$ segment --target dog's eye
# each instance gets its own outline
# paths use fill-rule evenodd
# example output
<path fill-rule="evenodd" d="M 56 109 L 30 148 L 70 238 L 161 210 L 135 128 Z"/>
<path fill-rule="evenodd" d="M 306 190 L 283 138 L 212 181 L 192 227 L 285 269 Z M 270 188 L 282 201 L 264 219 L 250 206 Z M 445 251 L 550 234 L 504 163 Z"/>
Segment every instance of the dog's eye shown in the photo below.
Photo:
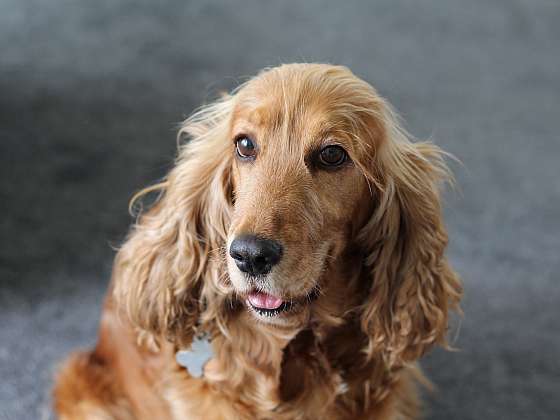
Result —
<path fill-rule="evenodd" d="M 255 145 L 252 140 L 247 137 L 241 137 L 236 140 L 236 146 L 237 154 L 242 158 L 246 159 L 255 157 L 256 151 Z"/>
<path fill-rule="evenodd" d="M 319 157 L 319 161 L 321 165 L 329 167 L 334 167 L 339 166 L 345 162 L 347 158 L 347 154 L 345 150 L 341 147 L 336 145 L 330 145 L 332 146 L 327 146 L 320 151 Z"/>

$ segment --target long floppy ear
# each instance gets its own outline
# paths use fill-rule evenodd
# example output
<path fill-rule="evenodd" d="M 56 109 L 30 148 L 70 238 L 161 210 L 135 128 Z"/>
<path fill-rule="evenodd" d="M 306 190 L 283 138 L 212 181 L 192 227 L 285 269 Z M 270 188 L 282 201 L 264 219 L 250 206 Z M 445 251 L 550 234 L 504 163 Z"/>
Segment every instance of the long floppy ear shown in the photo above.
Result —
<path fill-rule="evenodd" d="M 118 305 L 143 335 L 157 340 L 163 337 L 182 346 L 190 345 L 200 310 L 200 292 L 203 280 L 219 276 L 219 271 L 211 256 L 224 245 L 229 222 L 231 195 L 231 142 L 227 139 L 233 98 L 228 96 L 217 102 L 201 109 L 185 121 L 179 133 L 179 138 L 186 134 L 190 139 L 185 145 L 180 146 L 178 158 L 174 167 L 163 182 L 144 191 L 161 190 L 157 203 L 148 211 L 140 216 L 116 258 L 113 276 L 113 295 Z"/>
<path fill-rule="evenodd" d="M 371 218 L 359 234 L 368 254 L 366 265 L 371 271 L 371 287 L 361 315 L 361 327 L 369 338 L 368 355 L 381 354 L 389 366 L 398 366 L 418 358 L 435 343 L 445 345 L 449 310 L 456 309 L 463 290 L 458 277 L 450 267 L 444 253 L 447 243 L 447 233 L 443 223 L 439 192 L 440 183 L 450 178 L 450 174 L 443 160 L 444 154 L 438 147 L 430 143 L 412 143 L 399 125 L 396 117 L 388 104 L 383 104 L 382 119 L 384 138 L 378 158 L 377 171 L 382 187 L 378 195 L 378 204 Z"/>

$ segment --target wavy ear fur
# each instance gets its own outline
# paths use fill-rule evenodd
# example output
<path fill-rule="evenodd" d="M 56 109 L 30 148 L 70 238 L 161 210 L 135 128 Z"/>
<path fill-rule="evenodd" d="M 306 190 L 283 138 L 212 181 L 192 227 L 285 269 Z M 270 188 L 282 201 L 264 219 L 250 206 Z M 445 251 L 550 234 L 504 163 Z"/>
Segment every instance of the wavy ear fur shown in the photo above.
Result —
<path fill-rule="evenodd" d="M 378 196 L 378 204 L 371 218 L 359 234 L 368 253 L 366 264 L 371 272 L 371 287 L 361 315 L 361 327 L 369 338 L 367 353 L 370 357 L 381 353 L 389 366 L 398 366 L 418 358 L 435 343 L 445 345 L 449 310 L 457 308 L 463 290 L 458 277 L 450 267 L 444 254 L 447 243 L 447 235 L 442 218 L 438 184 L 450 178 L 450 174 L 443 160 L 444 154 L 438 147 L 430 143 L 411 143 L 388 104 L 384 104 L 383 118 L 385 139 L 379 154 L 377 174 L 384 174 L 379 182 L 382 186 Z"/>
<path fill-rule="evenodd" d="M 116 258 L 113 279 L 113 295 L 118 305 L 144 336 L 157 339 L 162 336 L 183 346 L 190 345 L 198 319 L 201 304 L 200 294 L 203 279 L 219 276 L 218 268 L 211 257 L 224 245 L 229 222 L 229 214 L 231 198 L 230 172 L 231 164 L 231 143 L 227 138 L 233 98 L 229 96 L 200 110 L 184 122 L 178 136 L 187 135 L 191 140 L 179 148 L 179 154 L 175 166 L 163 182 L 140 193 L 161 190 L 160 198 L 150 210 L 140 216 Z"/>

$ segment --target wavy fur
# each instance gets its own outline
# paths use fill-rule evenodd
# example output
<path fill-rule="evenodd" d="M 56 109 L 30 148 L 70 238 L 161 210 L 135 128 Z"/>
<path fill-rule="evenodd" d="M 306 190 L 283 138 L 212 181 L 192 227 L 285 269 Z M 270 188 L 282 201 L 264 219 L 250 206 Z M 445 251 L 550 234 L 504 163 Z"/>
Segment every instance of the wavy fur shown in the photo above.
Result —
<path fill-rule="evenodd" d="M 412 142 L 390 107 L 373 88 L 340 66 L 298 64 L 269 69 L 224 98 L 195 112 L 181 127 L 178 159 L 165 180 L 139 194 L 160 190 L 159 198 L 149 210 L 140 215 L 115 260 L 112 287 L 104 313 L 118 315 L 102 322 L 94 372 L 99 378 L 99 361 L 107 369 L 108 395 L 130 395 L 126 408 L 132 417 L 149 418 L 150 409 L 134 403 L 134 396 L 157 385 L 158 407 L 170 418 L 272 418 L 276 419 L 417 418 L 419 403 L 414 384 L 423 378 L 413 363 L 435 344 L 445 345 L 449 311 L 458 309 L 462 288 L 444 254 L 448 239 L 442 219 L 439 186 L 451 176 L 444 162 L 445 153 L 432 143 Z M 239 277 L 228 264 L 227 247 L 229 238 L 247 230 L 281 236 L 289 248 L 285 260 L 267 286 L 294 296 L 306 287 L 318 291 L 318 301 L 307 303 L 296 323 L 278 326 L 260 322 L 244 309 Z M 290 156 L 307 149 L 288 139 L 310 137 L 306 127 L 315 125 L 343 141 L 354 166 L 346 171 L 356 179 L 347 190 L 333 190 L 340 181 L 312 182 L 303 156 L 290 161 Z M 73 402 L 86 399 L 103 410 L 104 402 L 108 418 L 118 418 L 111 398 L 99 398 L 100 390 L 92 388 L 78 396 L 69 383 L 87 383 L 90 374 L 82 356 L 79 367 L 71 360 L 59 378 L 55 394 L 58 408 L 66 418 L 88 418 Z M 269 163 L 247 177 L 248 167 L 236 164 L 231 141 L 240 120 L 268 130 L 261 142 L 264 163 L 266 150 L 275 150 Z M 195 333 L 211 336 L 215 356 L 206 366 L 204 379 L 193 378 L 174 363 L 173 354 L 177 349 L 189 347 Z M 144 369 L 147 377 L 134 386 L 128 383 L 130 369 Z M 297 259 L 308 263 L 297 272 L 289 271 Z M 298 286 L 284 282 L 296 274 L 303 278 Z M 343 195 L 340 203 L 331 200 Z"/>

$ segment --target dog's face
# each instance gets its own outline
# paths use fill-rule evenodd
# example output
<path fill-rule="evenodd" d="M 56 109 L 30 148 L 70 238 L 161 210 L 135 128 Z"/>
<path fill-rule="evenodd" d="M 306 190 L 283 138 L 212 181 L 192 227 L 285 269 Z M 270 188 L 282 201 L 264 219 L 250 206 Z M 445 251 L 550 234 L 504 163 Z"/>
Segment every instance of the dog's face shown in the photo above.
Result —
<path fill-rule="evenodd" d="M 233 157 L 233 213 L 227 239 L 227 261 L 229 277 L 236 292 L 255 316 L 266 322 L 284 324 L 305 318 L 319 290 L 321 283 L 371 211 L 371 192 L 363 172 L 355 163 L 364 144 L 373 140 L 358 137 L 352 124 L 361 116 L 349 114 L 348 104 L 352 104 L 352 89 L 325 89 L 324 80 L 314 80 L 312 75 L 303 81 L 298 74 L 281 74 L 273 72 L 254 80 L 237 93 L 230 129 L 231 153 Z"/>
<path fill-rule="evenodd" d="M 114 275 L 114 297 L 135 325 L 144 332 L 188 346 L 195 330 L 219 329 L 226 337 L 228 327 L 247 318 L 237 316 L 239 301 L 259 320 L 289 327 L 303 327 L 308 319 L 315 325 L 357 322 L 368 343 L 362 350 L 371 356 L 381 353 L 388 362 L 396 364 L 416 359 L 432 344 L 445 342 L 448 309 L 457 307 L 462 285 L 444 257 L 447 238 L 441 215 L 438 183 L 449 175 L 440 149 L 429 143 L 411 143 L 389 106 L 370 85 L 342 67 L 317 64 L 293 64 L 265 70 L 234 93 L 192 114 L 180 131 L 191 139 L 179 150 L 179 158 L 164 182 L 146 190 L 163 189 L 158 203 L 142 216 L 118 255 Z"/>

